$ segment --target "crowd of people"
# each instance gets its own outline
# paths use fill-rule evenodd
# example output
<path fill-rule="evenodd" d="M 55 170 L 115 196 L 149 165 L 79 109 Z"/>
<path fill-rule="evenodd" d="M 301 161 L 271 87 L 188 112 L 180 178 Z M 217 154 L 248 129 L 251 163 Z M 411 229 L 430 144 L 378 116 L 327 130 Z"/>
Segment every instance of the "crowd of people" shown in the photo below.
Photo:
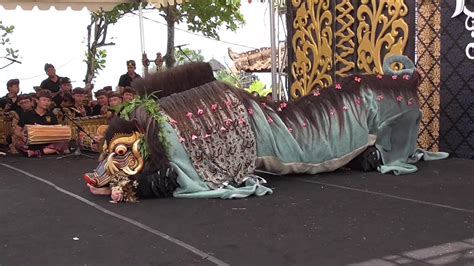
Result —
<path fill-rule="evenodd" d="M 130 59 L 127 63 L 127 73 L 120 76 L 119 83 L 114 91 L 111 85 L 93 92 L 93 85 L 73 88 L 71 81 L 68 77 L 62 77 L 57 74 L 54 65 L 47 63 L 44 68 L 47 78 L 41 82 L 35 93 L 20 94 L 20 79 L 10 79 L 6 85 L 8 93 L 0 99 L 0 115 L 7 115 L 13 118 L 11 134 L 5 137 L 11 153 L 21 153 L 29 157 L 39 157 L 44 154 L 69 153 L 68 143 L 54 143 L 38 145 L 28 145 L 25 125 L 58 125 L 68 119 L 98 116 L 104 116 L 109 119 L 116 114 L 124 103 L 132 101 L 136 95 L 135 90 L 130 86 L 134 80 L 141 78 L 136 72 L 136 62 Z M 92 93 L 96 97 L 93 100 Z"/>

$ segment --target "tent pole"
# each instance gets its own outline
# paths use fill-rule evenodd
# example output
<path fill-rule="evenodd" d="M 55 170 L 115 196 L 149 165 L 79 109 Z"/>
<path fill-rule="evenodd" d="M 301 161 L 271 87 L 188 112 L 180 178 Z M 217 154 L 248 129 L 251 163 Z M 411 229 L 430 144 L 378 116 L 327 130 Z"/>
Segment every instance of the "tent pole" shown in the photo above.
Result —
<path fill-rule="evenodd" d="M 273 101 L 277 101 L 279 97 L 278 95 L 279 91 L 278 84 L 277 86 L 276 67 L 276 57 L 275 36 L 275 11 L 274 0 L 269 0 L 270 10 L 269 15 L 270 13 L 270 28 L 271 50 L 271 65 L 272 87 L 272 97 Z"/>
<path fill-rule="evenodd" d="M 139 8 L 139 22 L 140 34 L 141 46 L 141 50 L 142 54 L 145 53 L 145 46 L 144 35 L 143 18 L 143 6 L 142 8 L 143 3 L 144 2 L 140 1 Z"/>

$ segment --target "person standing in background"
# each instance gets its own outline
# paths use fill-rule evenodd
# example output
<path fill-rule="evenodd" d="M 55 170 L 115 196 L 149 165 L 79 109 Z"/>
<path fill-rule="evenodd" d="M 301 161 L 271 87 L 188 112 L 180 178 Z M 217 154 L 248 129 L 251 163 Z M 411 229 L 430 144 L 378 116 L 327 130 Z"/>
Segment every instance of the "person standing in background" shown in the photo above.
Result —
<path fill-rule="evenodd" d="M 141 77 L 140 75 L 135 72 L 136 68 L 136 64 L 134 60 L 129 60 L 126 62 L 127 66 L 127 73 L 121 75 L 119 80 L 118 87 L 118 93 L 122 93 L 124 88 L 126 87 L 130 87 L 132 82 L 136 79 Z"/>
<path fill-rule="evenodd" d="M 49 90 L 52 94 L 53 97 L 57 95 L 59 93 L 60 89 L 60 78 L 56 73 L 55 67 L 51 64 L 50 63 L 46 63 L 44 67 L 44 70 L 48 76 L 49 77 L 41 82 L 40 89 L 45 89 Z"/>

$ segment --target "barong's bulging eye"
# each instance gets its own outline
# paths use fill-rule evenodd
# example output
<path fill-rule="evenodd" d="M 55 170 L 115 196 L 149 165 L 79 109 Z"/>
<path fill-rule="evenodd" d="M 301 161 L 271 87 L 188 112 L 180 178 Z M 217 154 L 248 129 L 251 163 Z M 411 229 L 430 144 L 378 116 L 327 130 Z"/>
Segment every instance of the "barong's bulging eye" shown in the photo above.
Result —
<path fill-rule="evenodd" d="M 128 149 L 127 148 L 127 147 L 123 145 L 119 145 L 115 148 L 115 152 L 116 154 L 121 156 L 126 154 Z"/>

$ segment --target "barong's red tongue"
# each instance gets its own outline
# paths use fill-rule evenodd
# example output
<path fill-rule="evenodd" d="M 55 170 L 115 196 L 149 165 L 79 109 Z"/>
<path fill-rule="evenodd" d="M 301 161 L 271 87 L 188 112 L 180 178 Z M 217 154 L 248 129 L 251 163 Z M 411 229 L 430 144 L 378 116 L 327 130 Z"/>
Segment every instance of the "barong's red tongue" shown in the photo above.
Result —
<path fill-rule="evenodd" d="M 86 182 L 87 183 L 95 187 L 97 186 L 97 181 L 90 177 L 92 176 L 89 176 L 94 174 L 89 173 L 85 173 L 83 177 Z"/>

